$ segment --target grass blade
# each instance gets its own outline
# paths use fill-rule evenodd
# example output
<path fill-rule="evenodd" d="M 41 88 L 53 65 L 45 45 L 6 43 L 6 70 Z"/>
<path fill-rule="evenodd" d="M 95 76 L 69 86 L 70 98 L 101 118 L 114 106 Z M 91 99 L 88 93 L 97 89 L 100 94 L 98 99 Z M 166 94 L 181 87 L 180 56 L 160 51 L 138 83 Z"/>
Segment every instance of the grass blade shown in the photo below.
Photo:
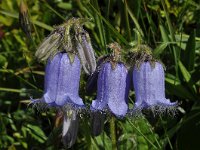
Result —
<path fill-rule="evenodd" d="M 165 43 L 162 43 L 155 48 L 153 52 L 154 57 L 157 58 L 165 49 L 169 44 L 172 44 L 168 42 L 163 42 Z"/>
<path fill-rule="evenodd" d="M 98 11 L 99 10 L 96 10 L 89 2 L 89 4 L 92 9 L 92 11 L 93 9 L 95 13 L 99 15 L 99 16 L 105 23 L 110 29 L 115 36 L 116 34 L 116 38 L 120 39 L 124 44 L 128 45 L 128 43 L 126 39 L 111 25 Z"/>
<path fill-rule="evenodd" d="M 132 12 L 128 5 L 127 4 L 127 9 L 129 14 L 135 25 L 141 36 L 144 37 L 144 34 L 135 16 Z"/>
<path fill-rule="evenodd" d="M 184 59 L 184 64 L 188 70 L 188 71 L 192 71 L 194 69 L 195 57 L 195 35 L 196 37 L 195 31 L 193 31 L 190 36 L 187 43 L 186 48 L 184 55 L 185 56 Z"/>
<path fill-rule="evenodd" d="M 29 20 L 34 24 L 47 30 L 52 31 L 53 29 L 54 28 L 46 24 L 36 20 L 31 20 L 33 19 Z M 9 12 L 2 10 L 0 10 L 0 13 L 7 16 L 18 19 L 18 14 Z"/>
<path fill-rule="evenodd" d="M 195 91 L 196 93 L 196 90 L 195 85 L 192 85 L 193 82 L 191 76 L 189 72 L 180 60 L 178 63 L 178 64 L 180 68 L 182 74 L 185 80 L 188 84 L 188 85 L 190 88 L 190 89 Z"/>
<path fill-rule="evenodd" d="M 139 132 L 137 133 L 139 133 L 152 145 L 155 149 L 159 149 L 145 136 L 132 122 L 130 121 L 132 120 L 128 120 L 129 122 L 132 126 L 133 127 Z"/>
<path fill-rule="evenodd" d="M 96 23 L 95 23 L 97 26 L 99 33 L 101 44 L 105 50 L 106 48 L 106 42 L 105 33 L 101 17 L 97 14 L 93 13 L 95 14 L 95 19 Z M 91 1 L 94 7 L 98 12 L 101 16 L 100 7 L 99 9 L 98 1 L 97 0 L 93 0 Z"/>

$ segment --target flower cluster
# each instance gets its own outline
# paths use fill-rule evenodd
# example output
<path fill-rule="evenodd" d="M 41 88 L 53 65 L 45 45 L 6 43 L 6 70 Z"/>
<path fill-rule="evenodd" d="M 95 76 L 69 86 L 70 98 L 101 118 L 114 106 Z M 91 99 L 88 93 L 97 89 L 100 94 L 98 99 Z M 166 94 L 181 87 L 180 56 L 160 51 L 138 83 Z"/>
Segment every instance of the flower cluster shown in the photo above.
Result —
<path fill-rule="evenodd" d="M 81 19 L 72 18 L 65 23 L 55 28 L 55 29 L 41 44 L 38 48 L 35 54 L 39 61 L 43 61 L 47 60 L 46 68 L 45 73 L 44 94 L 42 98 L 38 99 L 32 99 L 32 103 L 40 105 L 42 104 L 52 108 L 58 108 L 59 111 L 62 111 L 63 117 L 63 144 L 67 147 L 71 147 L 75 142 L 78 130 L 78 112 L 85 108 L 83 101 L 79 96 L 79 86 L 81 71 L 81 66 L 88 75 L 94 72 L 96 68 L 96 61 L 94 53 L 88 33 L 83 29 L 82 24 L 85 20 Z"/>
<path fill-rule="evenodd" d="M 84 19 L 78 18 L 74 18 L 70 19 L 64 23 L 58 26 L 52 31 L 48 37 L 44 39 L 44 40 L 38 48 L 35 54 L 39 61 L 44 61 L 50 58 L 52 59 L 57 53 L 62 52 L 66 52 L 70 54 L 70 57 L 73 53 L 78 55 L 84 70 L 87 74 L 89 74 L 93 73 L 96 68 L 96 61 L 93 49 L 91 43 L 90 38 L 88 33 L 83 29 L 82 24 L 86 22 L 88 20 Z"/>
<path fill-rule="evenodd" d="M 100 134 L 103 128 L 105 113 L 110 112 L 108 113 L 120 118 L 125 117 L 127 113 L 133 114 L 141 110 L 150 108 L 152 110 L 161 112 L 166 109 L 175 107 L 177 104 L 176 102 L 172 103 L 167 99 L 165 97 L 164 72 L 162 64 L 152 58 L 151 51 L 144 46 L 141 46 L 142 50 L 137 52 L 134 56 L 136 59 L 132 72 L 121 60 L 121 48 L 118 43 L 113 43 L 108 46 L 113 50 L 112 54 L 101 58 L 96 67 L 96 61 L 89 35 L 83 28 L 84 19 L 76 19 L 74 18 L 69 20 L 65 23 L 55 28 L 55 29 L 41 44 L 35 54 L 40 61 L 47 60 L 45 75 L 44 94 L 41 99 L 32 100 L 32 103 L 44 103 L 50 107 L 55 107 L 64 113 L 63 126 L 63 142 L 66 147 L 71 147 L 75 142 L 78 130 L 78 114 L 81 109 L 85 108 L 83 101 L 79 96 L 79 85 L 82 66 L 86 74 L 90 75 L 87 86 L 87 91 L 92 91 L 97 87 L 97 98 L 91 102 L 90 108 L 92 123 L 92 133 L 95 137 Z M 135 103 L 133 109 L 129 109 L 129 105 L 128 98 L 131 85 L 131 78 L 132 78 L 135 95 Z"/>

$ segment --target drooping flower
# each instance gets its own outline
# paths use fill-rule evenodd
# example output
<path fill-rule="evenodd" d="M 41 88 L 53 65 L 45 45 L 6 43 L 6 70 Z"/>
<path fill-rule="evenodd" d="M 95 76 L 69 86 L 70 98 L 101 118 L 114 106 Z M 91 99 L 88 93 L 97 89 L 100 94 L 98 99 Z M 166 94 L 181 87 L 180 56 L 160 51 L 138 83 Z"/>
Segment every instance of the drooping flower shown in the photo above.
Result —
<path fill-rule="evenodd" d="M 59 53 L 55 55 L 53 59 L 49 59 L 46 66 L 45 75 L 45 79 L 44 94 L 42 98 L 41 98 L 39 102 L 42 102 L 46 103 L 50 106 L 59 106 L 70 105 L 74 107 L 83 107 L 84 105 L 82 100 L 79 96 L 78 94 L 79 90 L 79 85 L 80 77 L 81 65 L 79 59 L 75 54 L 74 58 L 75 59 L 71 62 L 69 57 L 67 53 Z M 34 102 L 38 102 L 38 101 L 35 100 Z"/>
<path fill-rule="evenodd" d="M 36 103 L 39 104 L 43 103 L 47 105 L 48 106 L 61 108 L 58 110 L 62 110 L 63 114 L 64 114 L 63 125 L 62 140 L 65 147 L 69 148 L 75 143 L 78 130 L 78 115 L 77 115 L 81 108 L 84 108 L 84 104 L 82 100 L 79 96 L 79 83 L 80 79 L 81 67 L 80 61 L 77 55 L 72 54 L 63 52 L 64 53 L 57 53 L 53 58 L 49 58 L 47 64 L 46 63 L 45 75 L 44 94 L 42 98 L 38 100 L 38 99 L 32 101 L 32 103 Z"/>
<path fill-rule="evenodd" d="M 108 61 L 108 62 L 103 63 L 100 71 L 98 75 L 97 88 L 97 96 L 96 100 L 93 100 L 91 105 L 90 108 L 92 112 L 91 111 L 91 115 L 92 121 L 91 119 L 92 129 L 92 134 L 93 136 L 97 136 L 102 132 L 105 118 L 105 112 L 109 111 L 116 116 L 121 118 L 125 116 L 127 112 L 128 108 L 127 101 L 128 103 L 127 97 L 129 90 L 129 82 L 127 82 L 128 78 L 128 72 L 126 68 L 123 63 L 116 63 L 114 68 L 112 63 Z"/>
<path fill-rule="evenodd" d="M 143 62 L 139 67 L 139 69 L 136 65 L 133 70 L 133 82 L 135 93 L 136 100 L 135 101 L 135 110 L 139 110 L 149 108 L 160 110 L 176 106 L 178 104 L 175 102 L 170 102 L 170 100 L 165 98 L 165 83 L 164 78 L 165 80 L 164 74 L 164 70 L 162 64 L 158 62 L 154 62 L 150 63 L 148 60 L 147 62 Z"/>
<path fill-rule="evenodd" d="M 92 102 L 91 109 L 94 110 L 102 110 L 102 111 L 108 108 L 112 113 L 119 117 L 122 117 L 126 115 L 128 109 L 126 97 L 127 78 L 128 72 L 126 68 L 123 63 L 117 63 L 114 69 L 112 66 L 111 62 L 107 62 L 105 63 L 104 63 L 102 68 L 100 72 L 99 71 L 98 80 L 97 95 L 97 99 Z"/>
<path fill-rule="evenodd" d="M 95 71 L 96 67 L 96 61 L 93 49 L 91 43 L 89 35 L 83 28 L 82 25 L 87 20 L 82 18 L 72 18 L 66 22 L 56 27 L 46 39 L 45 38 L 38 48 L 35 54 L 39 61 L 43 61 L 47 60 L 46 68 L 45 73 L 45 79 L 44 94 L 42 98 L 38 100 L 33 100 L 32 103 L 42 104 L 42 103 L 48 106 L 58 107 L 62 111 L 64 115 L 63 124 L 63 133 L 62 140 L 65 147 L 69 148 L 75 143 L 78 130 L 78 113 L 80 108 L 84 108 L 84 104 L 82 100 L 78 95 L 81 69 L 81 65 L 87 74 L 91 74 Z"/>

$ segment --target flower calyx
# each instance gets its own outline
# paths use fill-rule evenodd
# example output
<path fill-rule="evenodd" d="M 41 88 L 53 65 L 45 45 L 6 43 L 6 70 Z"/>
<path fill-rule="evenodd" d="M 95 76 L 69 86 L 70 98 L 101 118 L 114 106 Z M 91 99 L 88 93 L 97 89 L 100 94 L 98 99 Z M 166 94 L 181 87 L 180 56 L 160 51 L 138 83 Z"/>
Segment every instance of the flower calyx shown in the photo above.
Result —
<path fill-rule="evenodd" d="M 115 69 L 116 65 L 120 62 L 121 62 L 121 46 L 116 42 L 112 42 L 114 43 L 110 43 L 108 46 L 111 50 L 112 48 L 112 53 L 109 59 L 110 62 L 112 66 L 112 69 Z"/>

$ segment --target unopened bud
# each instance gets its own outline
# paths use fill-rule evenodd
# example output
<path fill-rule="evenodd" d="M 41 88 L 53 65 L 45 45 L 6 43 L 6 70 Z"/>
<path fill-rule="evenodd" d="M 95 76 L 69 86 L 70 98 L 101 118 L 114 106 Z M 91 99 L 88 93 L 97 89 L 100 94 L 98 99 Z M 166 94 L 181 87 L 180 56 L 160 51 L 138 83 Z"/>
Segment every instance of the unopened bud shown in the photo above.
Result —
<path fill-rule="evenodd" d="M 31 25 L 28 13 L 28 8 L 26 4 L 23 0 L 21 0 L 20 4 L 19 17 L 19 21 L 21 28 L 23 31 L 27 36 L 29 39 L 31 36 Z"/>

